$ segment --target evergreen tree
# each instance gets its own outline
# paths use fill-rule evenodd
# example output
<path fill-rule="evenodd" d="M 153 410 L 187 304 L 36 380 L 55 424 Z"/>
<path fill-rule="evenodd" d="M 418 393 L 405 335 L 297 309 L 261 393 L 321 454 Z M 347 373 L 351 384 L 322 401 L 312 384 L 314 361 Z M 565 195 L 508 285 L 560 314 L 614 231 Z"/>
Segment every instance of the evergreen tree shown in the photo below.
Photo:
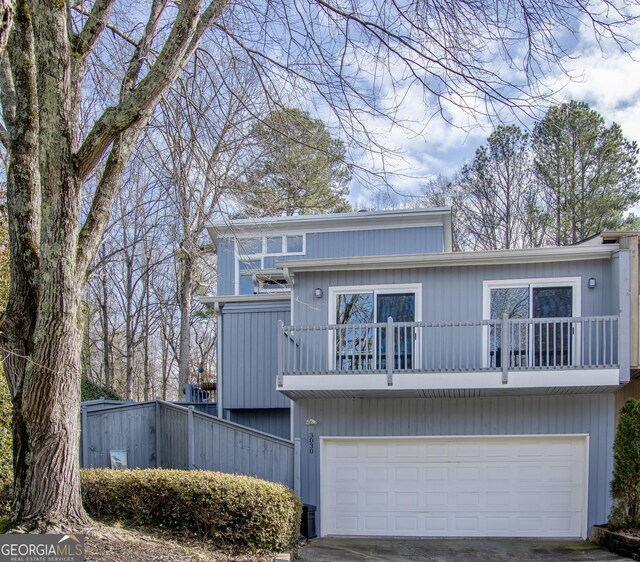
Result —
<path fill-rule="evenodd" d="M 342 141 L 333 138 L 322 121 L 310 117 L 308 113 L 295 109 L 287 108 L 272 112 L 267 118 L 252 128 L 251 139 L 254 144 L 254 164 L 239 186 L 240 199 L 247 214 L 251 216 L 269 216 L 342 212 L 350 211 L 351 207 L 347 199 L 349 182 L 351 178 L 350 166 L 345 163 L 345 149 Z"/>
<path fill-rule="evenodd" d="M 636 143 L 625 139 L 618 123 L 606 128 L 603 118 L 585 102 L 571 102 L 550 108 L 543 120 L 536 124 L 532 137 L 535 173 L 544 199 L 551 243 L 557 245 L 565 245 L 578 242 L 607 229 L 620 228 L 624 223 L 624 211 L 640 200 L 638 174 L 638 148 Z"/>
<path fill-rule="evenodd" d="M 614 461 L 613 478 L 611 484 L 611 493 L 614 504 L 608 525 L 613 529 L 626 528 L 632 528 L 636 529 L 640 527 L 640 401 L 633 399 L 628 399 L 621 409 L 617 431 L 614 444 Z"/>

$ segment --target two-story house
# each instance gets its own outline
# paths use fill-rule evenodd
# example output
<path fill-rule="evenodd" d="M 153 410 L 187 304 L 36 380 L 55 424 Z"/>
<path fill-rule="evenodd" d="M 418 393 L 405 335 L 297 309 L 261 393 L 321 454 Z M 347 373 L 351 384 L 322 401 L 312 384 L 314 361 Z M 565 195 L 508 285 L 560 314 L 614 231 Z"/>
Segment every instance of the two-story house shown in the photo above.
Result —
<path fill-rule="evenodd" d="M 451 214 L 446 208 L 289 217 L 213 224 L 210 231 L 218 251 L 218 296 L 205 299 L 220 313 L 218 412 L 227 419 L 299 441 L 298 491 L 305 503 L 317 505 L 321 535 L 586 537 L 591 525 L 605 522 L 610 509 L 609 486 L 618 397 L 629 394 L 631 375 L 638 367 L 638 236 L 631 233 L 611 233 L 572 247 L 463 253 L 451 253 Z"/>

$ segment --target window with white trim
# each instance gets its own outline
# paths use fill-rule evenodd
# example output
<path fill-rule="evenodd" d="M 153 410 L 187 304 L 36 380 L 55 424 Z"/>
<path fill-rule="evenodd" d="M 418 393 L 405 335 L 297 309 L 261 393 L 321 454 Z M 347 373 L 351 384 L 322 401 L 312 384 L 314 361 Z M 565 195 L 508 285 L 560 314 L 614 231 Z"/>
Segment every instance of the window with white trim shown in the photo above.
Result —
<path fill-rule="evenodd" d="M 391 318 L 394 323 L 400 323 L 394 330 L 394 349 L 393 360 L 395 369 L 411 369 L 416 367 L 416 327 L 406 325 L 418 321 L 421 312 L 419 306 L 421 291 L 421 285 L 401 286 L 388 285 L 375 287 L 330 288 L 331 305 L 329 323 L 344 326 L 333 330 L 332 336 L 330 363 L 339 371 L 385 370 L 387 362 L 387 327 L 379 325 Z"/>
<path fill-rule="evenodd" d="M 260 276 L 265 268 L 265 258 L 292 255 L 305 255 L 306 238 L 304 234 L 286 234 L 257 237 L 236 238 L 235 248 L 236 264 L 235 271 L 236 281 L 235 279 L 236 294 L 242 295 L 266 292 L 276 292 L 285 291 L 290 288 L 283 276 L 271 271 L 267 277 Z"/>
<path fill-rule="evenodd" d="M 580 315 L 580 277 L 576 278 L 484 281 L 484 319 L 499 321 L 506 315 L 507 320 L 514 321 L 509 329 L 509 350 L 501 350 L 502 330 L 500 322 L 490 324 L 488 332 L 488 341 L 485 340 L 485 355 L 489 367 L 500 367 L 506 351 L 512 366 L 526 367 L 563 366 L 571 366 L 576 347 L 575 336 L 576 327 L 570 319 Z"/>

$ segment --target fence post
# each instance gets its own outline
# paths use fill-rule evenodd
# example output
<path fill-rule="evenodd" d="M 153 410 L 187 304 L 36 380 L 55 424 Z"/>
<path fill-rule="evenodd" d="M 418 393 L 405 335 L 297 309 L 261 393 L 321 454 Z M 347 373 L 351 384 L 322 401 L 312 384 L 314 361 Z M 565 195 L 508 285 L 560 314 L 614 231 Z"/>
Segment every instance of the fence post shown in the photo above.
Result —
<path fill-rule="evenodd" d="M 187 414 L 187 422 L 188 456 L 188 470 L 193 470 L 196 468 L 195 463 L 195 446 L 194 423 L 194 406 L 189 406 Z"/>
<path fill-rule="evenodd" d="M 301 468 L 300 464 L 301 460 L 301 442 L 300 438 L 294 438 L 294 492 L 298 495 L 300 495 L 300 486 Z"/>
<path fill-rule="evenodd" d="M 387 382 L 388 386 L 393 386 L 393 367 L 395 356 L 394 347 L 393 318 L 389 316 L 387 320 L 386 335 L 386 352 L 387 374 Z"/>
<path fill-rule="evenodd" d="M 88 434 L 89 430 L 88 425 L 88 414 L 87 407 L 83 405 L 81 408 L 81 436 L 82 456 L 82 468 L 89 468 L 89 445 Z"/>
<path fill-rule="evenodd" d="M 156 451 L 156 468 L 162 468 L 161 451 L 161 404 L 157 398 L 155 401 L 155 429 Z"/>
<path fill-rule="evenodd" d="M 278 387 L 282 387 L 283 385 L 284 349 L 285 345 L 284 340 L 284 324 L 282 320 L 278 320 L 278 338 L 277 351 L 278 349 L 277 358 L 277 381 Z"/>
<path fill-rule="evenodd" d="M 508 315 L 503 313 L 501 325 L 501 348 L 502 384 L 508 384 L 508 371 L 510 360 L 509 345 L 510 345 L 508 329 L 509 328 Z"/>

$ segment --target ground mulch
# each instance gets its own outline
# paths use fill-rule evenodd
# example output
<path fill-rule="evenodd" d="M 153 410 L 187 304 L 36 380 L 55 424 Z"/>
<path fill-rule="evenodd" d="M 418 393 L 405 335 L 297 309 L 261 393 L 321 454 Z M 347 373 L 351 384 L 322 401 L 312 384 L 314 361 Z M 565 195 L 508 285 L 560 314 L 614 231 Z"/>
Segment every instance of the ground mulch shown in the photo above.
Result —
<path fill-rule="evenodd" d="M 268 562 L 274 558 L 246 555 L 238 555 L 228 552 L 223 552 L 203 540 L 151 533 L 147 531 L 125 529 L 99 524 L 85 530 L 85 562 L 239 562 Z"/>

